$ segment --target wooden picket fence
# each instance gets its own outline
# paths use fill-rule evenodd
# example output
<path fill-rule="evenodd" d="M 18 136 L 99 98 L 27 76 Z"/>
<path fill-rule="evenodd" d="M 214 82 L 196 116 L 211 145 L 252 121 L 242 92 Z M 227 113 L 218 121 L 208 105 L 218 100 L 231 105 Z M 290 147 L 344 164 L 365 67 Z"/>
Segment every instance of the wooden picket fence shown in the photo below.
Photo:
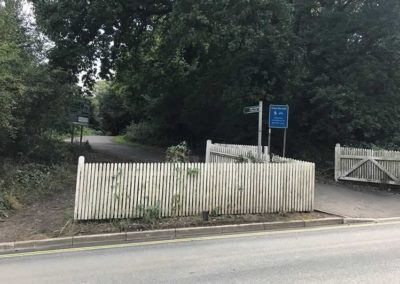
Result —
<path fill-rule="evenodd" d="M 400 185 L 400 152 L 396 151 L 378 150 L 343 147 L 337 144 L 335 148 L 335 180 L 367 182 Z"/>
<path fill-rule="evenodd" d="M 76 220 L 110 219 L 121 218 L 139 218 L 150 212 L 163 217 L 197 215 L 204 211 L 214 212 L 218 214 L 234 214 L 313 211 L 314 201 L 314 191 L 315 167 L 313 163 L 304 162 L 288 163 L 84 163 L 84 157 L 80 157 L 78 166 L 74 218 Z"/>
<path fill-rule="evenodd" d="M 207 140 L 206 153 L 206 157 L 205 159 L 206 163 L 232 163 L 236 162 L 241 159 L 250 161 L 258 159 L 258 146 L 248 145 L 228 144 L 214 143 L 213 144 L 211 140 Z M 261 160 L 265 162 L 269 162 L 268 147 L 264 146 L 263 148 L 264 150 L 261 156 Z"/>

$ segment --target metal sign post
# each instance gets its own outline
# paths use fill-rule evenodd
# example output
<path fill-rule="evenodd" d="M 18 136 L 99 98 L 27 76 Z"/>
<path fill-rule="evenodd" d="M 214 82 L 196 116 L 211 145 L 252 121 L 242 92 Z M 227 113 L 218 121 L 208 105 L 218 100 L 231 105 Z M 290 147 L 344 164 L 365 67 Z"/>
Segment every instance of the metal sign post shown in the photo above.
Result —
<path fill-rule="evenodd" d="M 259 114 L 258 129 L 258 145 L 257 149 L 258 159 L 261 159 L 262 149 L 262 124 L 263 106 L 263 102 L 261 101 L 259 101 L 259 105 L 258 106 L 254 106 L 246 107 L 243 109 L 244 114 L 257 113 Z"/>
<path fill-rule="evenodd" d="M 263 106 L 263 102 L 261 101 L 259 101 L 259 116 L 258 133 L 258 159 L 261 160 L 262 148 L 262 118 Z"/>
<path fill-rule="evenodd" d="M 73 123 L 72 125 L 71 129 L 72 127 L 71 136 L 71 145 L 74 141 L 74 136 L 75 128 Z"/>
<path fill-rule="evenodd" d="M 89 118 L 87 117 L 80 116 L 77 118 L 77 122 L 72 122 L 72 129 L 71 143 L 73 143 L 75 127 L 75 125 L 80 126 L 80 137 L 79 142 L 80 140 L 80 145 L 82 145 L 83 135 L 83 127 L 88 127 L 89 125 Z"/>
<path fill-rule="evenodd" d="M 286 137 L 288 125 L 289 115 L 289 106 L 287 105 L 270 105 L 269 110 L 269 129 L 268 146 L 268 150 L 269 156 L 271 152 L 270 148 L 271 144 L 271 129 L 273 128 L 284 129 L 283 153 L 283 157 L 285 157 L 286 151 Z"/>

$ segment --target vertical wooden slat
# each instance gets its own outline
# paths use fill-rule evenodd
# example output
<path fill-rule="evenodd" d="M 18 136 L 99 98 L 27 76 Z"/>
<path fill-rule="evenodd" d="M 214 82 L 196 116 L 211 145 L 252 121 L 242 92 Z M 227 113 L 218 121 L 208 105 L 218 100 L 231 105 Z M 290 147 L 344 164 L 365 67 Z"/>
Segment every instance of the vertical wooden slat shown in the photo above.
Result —
<path fill-rule="evenodd" d="M 97 162 L 95 165 L 94 186 L 93 185 L 94 190 L 93 194 L 92 211 L 91 218 L 93 219 L 97 219 L 97 209 L 99 200 L 99 165 Z"/>
<path fill-rule="evenodd" d="M 117 185 L 117 179 L 118 165 L 117 163 L 113 164 L 115 163 L 111 164 L 110 175 L 110 183 L 109 202 L 109 213 L 107 217 L 111 219 L 114 218 L 115 197 L 115 189 Z"/>
<path fill-rule="evenodd" d="M 130 179 L 132 175 L 131 170 L 130 163 L 125 163 L 124 168 L 124 178 L 123 193 L 123 197 L 121 209 L 121 218 L 128 218 L 129 212 L 128 207 L 129 201 L 128 203 L 130 191 Z"/>
<path fill-rule="evenodd" d="M 97 195 L 96 212 L 95 219 L 101 219 L 101 215 L 103 200 L 102 192 L 103 188 L 103 180 L 104 176 L 103 171 L 103 164 L 101 163 L 99 163 L 98 168 L 98 178 L 97 191 L 98 191 Z"/>
<path fill-rule="evenodd" d="M 279 191 L 277 179 L 278 171 L 278 164 L 276 163 L 274 164 L 273 165 L 273 174 L 272 185 L 274 189 L 274 207 L 273 212 L 278 212 L 279 210 Z"/>
<path fill-rule="evenodd" d="M 134 193 L 134 185 L 136 177 L 136 164 L 134 163 L 129 163 L 128 170 L 127 190 L 126 209 L 126 214 L 127 218 L 132 218 L 134 215 L 133 209 Z"/>
<path fill-rule="evenodd" d="M 82 200 L 83 184 L 84 172 L 85 158 L 81 155 L 78 160 L 77 176 L 76 189 L 75 198 L 74 219 L 77 220 L 81 219 L 81 209 L 83 206 Z"/>
<path fill-rule="evenodd" d="M 105 183 L 105 189 L 104 193 L 105 199 L 102 217 L 102 219 L 107 219 L 109 216 L 109 211 L 110 195 L 111 189 L 110 191 L 111 181 L 111 170 L 112 164 L 108 163 L 106 164 Z"/>
<path fill-rule="evenodd" d="M 137 198 L 136 197 L 135 207 L 136 217 L 142 217 L 143 206 L 144 206 L 143 202 L 144 196 L 143 198 L 145 186 L 145 165 L 147 164 L 140 163 L 139 166 L 137 180 L 136 186 L 137 185 L 136 189 L 137 193 L 136 192 Z"/>
<path fill-rule="evenodd" d="M 88 163 L 87 165 L 88 167 L 88 174 L 86 190 L 85 198 L 86 200 L 86 206 L 84 215 L 85 220 L 89 220 L 90 218 L 90 212 L 91 206 L 90 202 L 92 193 L 92 179 L 93 181 L 92 163 Z"/>
<path fill-rule="evenodd" d="M 233 213 L 232 202 L 233 204 L 233 194 L 234 190 L 233 181 L 233 175 L 232 164 L 234 163 L 229 163 L 227 166 L 227 195 L 226 202 L 227 210 L 227 214 L 232 215 Z"/>
<path fill-rule="evenodd" d="M 116 210 L 116 216 L 117 218 L 121 218 L 123 217 L 122 212 L 123 204 L 124 204 L 125 184 L 126 170 L 126 166 L 127 164 L 123 163 L 125 164 L 121 164 L 121 167 L 119 171 L 119 185 L 117 189 L 118 190 L 117 194 L 118 198 L 117 197 L 118 205 L 118 206 Z"/>
<path fill-rule="evenodd" d="M 203 173 L 202 165 L 203 164 L 199 163 L 197 165 L 198 170 L 195 183 L 196 183 L 196 196 L 195 205 L 194 203 L 195 208 L 193 212 L 194 215 L 200 214 L 202 210 L 201 209 L 201 189 L 202 171 Z"/>

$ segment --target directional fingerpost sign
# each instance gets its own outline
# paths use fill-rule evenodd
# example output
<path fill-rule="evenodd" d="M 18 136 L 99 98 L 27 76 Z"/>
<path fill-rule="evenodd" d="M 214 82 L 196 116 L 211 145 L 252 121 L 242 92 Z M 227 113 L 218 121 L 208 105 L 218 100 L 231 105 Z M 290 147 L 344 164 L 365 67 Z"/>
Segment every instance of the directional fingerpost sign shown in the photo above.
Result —
<path fill-rule="evenodd" d="M 263 102 L 261 101 L 259 101 L 259 105 L 246 107 L 243 109 L 243 113 L 245 114 L 258 113 L 258 151 L 257 149 L 259 159 L 261 158 L 262 148 L 262 124 L 263 106 Z"/>
<path fill-rule="evenodd" d="M 270 105 L 269 112 L 269 128 L 277 128 L 284 129 L 288 128 L 289 105 Z"/>
<path fill-rule="evenodd" d="M 246 107 L 243 109 L 243 113 L 246 114 L 254 113 L 258 113 L 260 109 L 259 106 L 249 106 L 251 107 Z"/>

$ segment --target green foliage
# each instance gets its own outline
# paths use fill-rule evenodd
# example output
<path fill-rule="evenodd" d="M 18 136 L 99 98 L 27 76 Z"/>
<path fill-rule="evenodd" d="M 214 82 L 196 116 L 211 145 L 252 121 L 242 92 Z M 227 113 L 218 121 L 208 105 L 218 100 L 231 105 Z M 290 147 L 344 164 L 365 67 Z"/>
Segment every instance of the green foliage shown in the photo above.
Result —
<path fill-rule="evenodd" d="M 187 171 L 188 176 L 194 177 L 198 175 L 200 172 L 200 170 L 196 168 L 188 168 Z"/>
<path fill-rule="evenodd" d="M 179 144 L 178 145 L 169 147 L 166 151 L 166 161 L 169 162 L 185 162 L 183 163 L 189 162 L 189 157 L 190 151 L 186 142 L 184 141 Z"/>
<path fill-rule="evenodd" d="M 19 154 L 28 155 L 35 151 L 42 150 L 44 137 L 50 132 L 62 131 L 66 126 L 69 104 L 74 98 L 76 91 L 69 82 L 67 72 L 58 69 L 40 60 L 40 54 L 41 38 L 23 24 L 20 13 L 22 8 L 20 0 L 6 0 L 0 7 L 0 126 L 0 155 L 14 155 Z"/>
<path fill-rule="evenodd" d="M 156 220 L 158 220 L 160 217 L 161 210 L 159 202 L 158 203 L 157 205 L 146 208 L 143 219 L 144 219 L 145 222 L 149 223 L 154 224 Z"/>
<path fill-rule="evenodd" d="M 146 208 L 142 205 L 140 205 L 138 209 L 137 208 L 139 215 L 143 215 L 143 220 L 147 223 L 152 224 L 154 225 L 157 220 L 160 219 L 161 214 L 160 216 L 161 211 L 160 202 L 157 202 L 157 204 L 153 206 L 146 207 Z"/>
<path fill-rule="evenodd" d="M 1 161 L 0 168 L 0 215 L 5 215 L 8 210 L 13 209 L 20 209 L 24 204 L 28 204 L 36 200 L 39 200 L 47 195 L 64 189 L 65 182 L 73 180 L 71 177 L 74 173 L 68 166 L 62 165 L 49 166 L 42 164 L 35 164 L 31 163 L 25 164 L 18 164 L 9 160 Z"/>
<path fill-rule="evenodd" d="M 85 78 L 88 86 L 92 84 L 94 60 L 102 59 L 102 78 L 112 79 L 110 90 L 104 97 L 102 110 L 108 122 L 103 126 L 115 134 L 133 121 L 127 132 L 132 141 L 174 144 L 185 139 L 193 147 L 203 146 L 206 138 L 233 143 L 254 144 L 257 125 L 255 116 L 242 114 L 242 108 L 262 99 L 266 105 L 274 103 L 286 103 L 290 105 L 290 128 L 288 132 L 288 154 L 316 160 L 330 159 L 335 143 L 350 145 L 377 145 L 398 148 L 400 144 L 399 106 L 400 82 L 400 3 L 396 0 L 371 0 L 337 1 L 233 0 L 211 1 L 206 0 L 152 1 L 141 0 L 130 3 L 110 1 L 82 1 L 78 3 L 65 0 L 34 0 L 39 24 L 55 45 L 50 55 L 52 62 L 75 75 L 87 68 L 91 70 Z M 281 152 L 281 137 L 278 129 L 272 137 L 272 152 Z M 10 53 L 9 58 L 18 57 L 15 53 Z M 9 117 L 6 109 L 3 117 Z M 8 128 L 11 136 L 14 128 Z"/>
<path fill-rule="evenodd" d="M 94 91 L 95 97 L 92 101 L 94 106 L 94 115 L 97 120 L 100 127 L 103 131 L 108 132 L 114 135 L 121 133 L 130 122 L 131 118 L 129 114 L 129 111 L 125 105 L 122 97 L 119 93 L 117 88 L 111 85 L 104 81 L 99 81 L 101 82 L 96 83 Z"/>
<path fill-rule="evenodd" d="M 131 142 L 136 142 L 150 145 L 155 144 L 155 141 L 154 141 L 157 137 L 155 127 L 151 122 L 146 121 L 137 123 L 132 123 L 126 128 L 125 139 Z"/>

